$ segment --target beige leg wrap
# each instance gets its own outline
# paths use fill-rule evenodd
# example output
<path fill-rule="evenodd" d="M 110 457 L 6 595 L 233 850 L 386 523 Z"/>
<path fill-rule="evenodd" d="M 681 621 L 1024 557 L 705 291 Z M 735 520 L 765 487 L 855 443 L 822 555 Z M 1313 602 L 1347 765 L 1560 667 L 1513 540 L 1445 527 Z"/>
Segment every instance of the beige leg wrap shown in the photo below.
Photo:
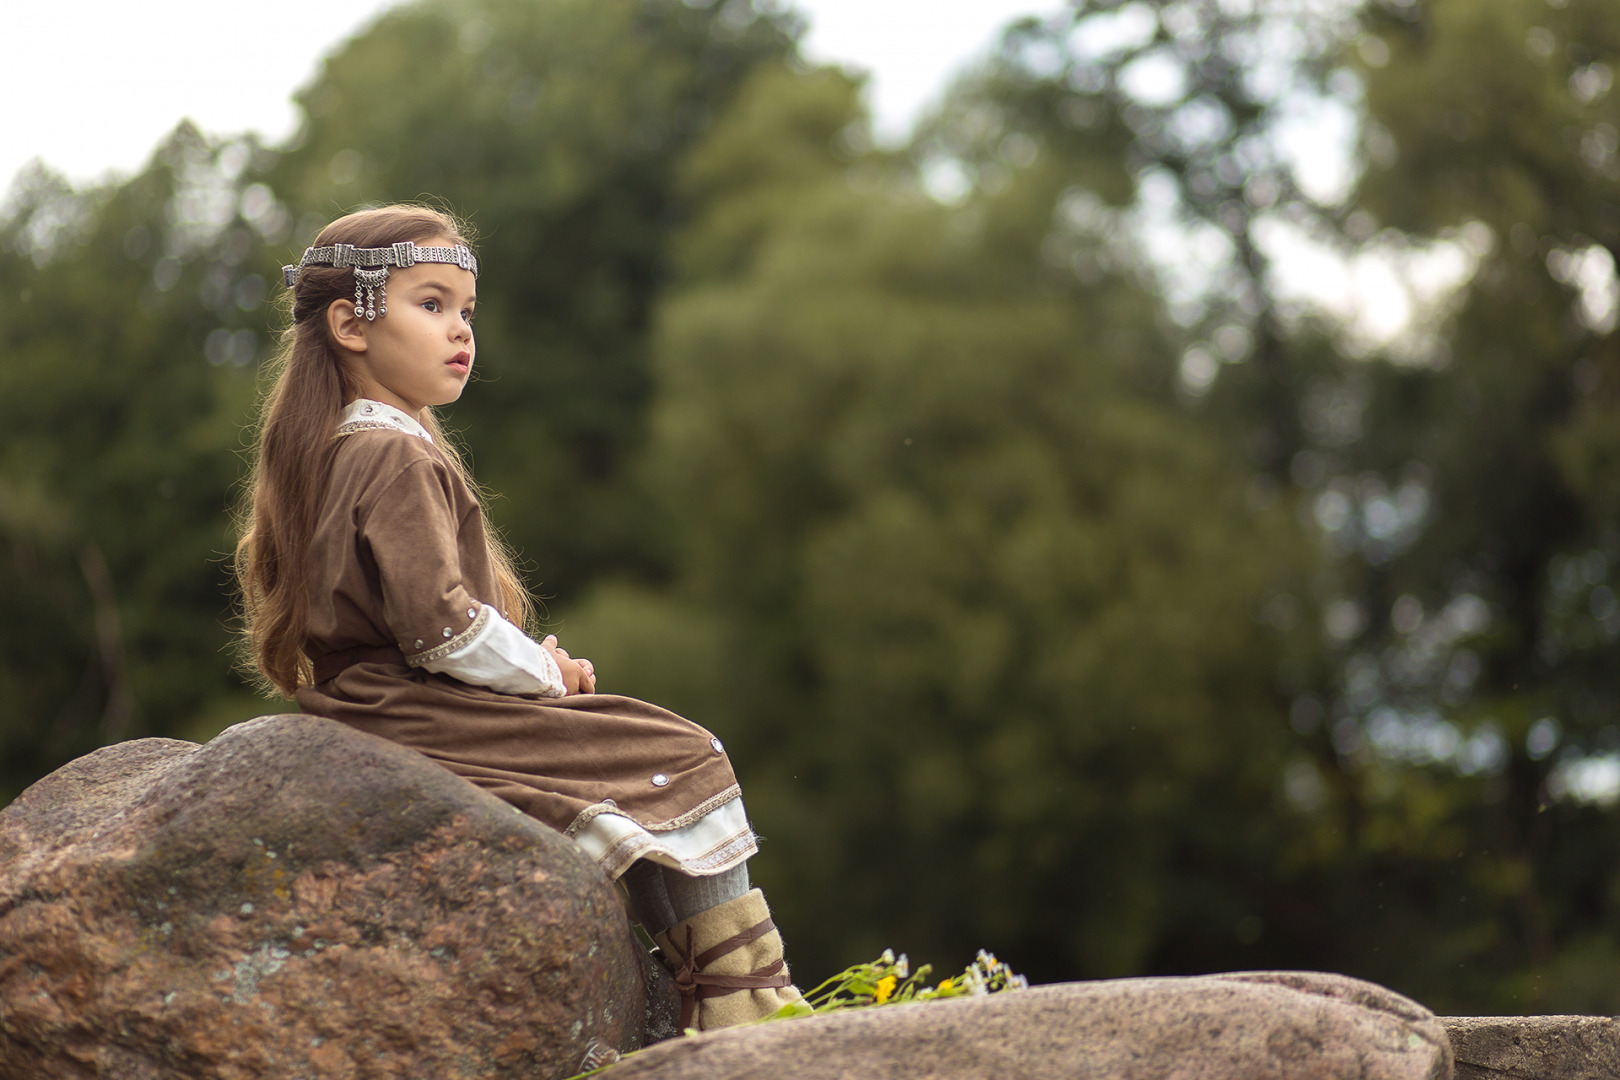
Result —
<path fill-rule="evenodd" d="M 710 1030 L 762 1018 L 801 998 L 799 991 L 793 987 L 783 955 L 783 945 L 761 890 L 754 889 L 741 896 L 684 920 L 656 938 L 682 995 L 682 1026 Z"/>

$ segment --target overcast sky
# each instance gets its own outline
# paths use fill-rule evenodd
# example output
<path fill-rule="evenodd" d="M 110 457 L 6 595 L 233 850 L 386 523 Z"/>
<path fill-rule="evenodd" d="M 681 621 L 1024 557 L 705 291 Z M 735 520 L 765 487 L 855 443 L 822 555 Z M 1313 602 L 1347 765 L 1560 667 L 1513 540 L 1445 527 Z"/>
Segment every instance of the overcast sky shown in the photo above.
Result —
<path fill-rule="evenodd" d="M 112 170 L 132 174 L 181 119 L 189 117 L 206 131 L 224 134 L 256 130 L 273 142 L 290 135 L 297 119 L 290 100 L 292 92 L 310 80 L 321 57 L 393 4 L 390 0 L 276 0 L 264 5 L 215 0 L 63 0 L 29 3 L 7 3 L 5 63 L 0 64 L 0 94 L 9 107 L 0 143 L 0 191 L 24 163 L 37 157 L 77 182 L 95 179 Z M 812 59 L 834 61 L 871 72 L 869 91 L 881 134 L 896 138 L 943 88 L 950 75 L 990 47 L 999 29 L 1019 15 L 1055 11 L 1059 0 L 796 0 L 812 23 L 804 45 Z"/>
<path fill-rule="evenodd" d="M 0 136 L 0 196 L 8 189 L 17 170 L 34 157 L 79 183 L 139 170 L 159 142 L 185 117 L 215 135 L 257 131 L 273 144 L 292 134 L 297 121 L 290 95 L 311 80 L 321 59 L 399 0 L 274 0 L 267 4 L 219 0 L 2 0 L 7 57 L 0 65 L 0 91 L 8 108 Z M 812 60 L 840 63 L 870 73 L 868 92 L 880 138 L 898 139 L 945 88 L 949 78 L 992 48 L 1000 30 L 1021 15 L 1054 13 L 1064 0 L 791 0 L 810 21 L 803 47 Z M 1390 260 L 1373 257 L 1361 268 L 1306 245 L 1301 237 L 1285 237 L 1298 251 L 1281 246 L 1276 254 L 1289 266 L 1289 287 L 1350 322 L 1378 322 L 1370 337 L 1386 337 L 1407 321 L 1407 289 L 1393 281 Z M 1285 133 L 1305 183 L 1317 172 L 1328 189 L 1348 182 L 1350 117 L 1343 111 L 1307 116 Z"/>

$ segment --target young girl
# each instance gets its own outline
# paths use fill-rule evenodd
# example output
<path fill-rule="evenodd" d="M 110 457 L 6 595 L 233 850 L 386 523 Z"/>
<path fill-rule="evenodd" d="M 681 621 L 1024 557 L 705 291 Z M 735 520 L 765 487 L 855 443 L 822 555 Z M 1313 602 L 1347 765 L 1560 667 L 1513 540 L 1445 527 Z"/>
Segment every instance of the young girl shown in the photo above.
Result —
<path fill-rule="evenodd" d="M 297 266 L 285 267 L 293 315 L 261 422 L 236 562 L 249 643 L 261 677 L 306 711 L 409 746 L 574 839 L 613 878 L 623 878 L 637 916 L 658 942 L 684 996 L 683 1026 L 720 1027 L 765 1015 L 796 999 L 763 895 L 750 887 L 745 862 L 757 849 L 722 741 L 692 722 L 636 699 L 597 694 L 594 665 L 569 655 L 551 635 L 539 643 L 524 633 L 532 608 L 506 548 L 484 525 L 482 508 L 463 461 L 442 433 L 432 409 L 459 399 L 476 360 L 473 320 L 478 263 L 456 223 L 436 210 L 402 205 L 352 213 L 325 227 Z"/>

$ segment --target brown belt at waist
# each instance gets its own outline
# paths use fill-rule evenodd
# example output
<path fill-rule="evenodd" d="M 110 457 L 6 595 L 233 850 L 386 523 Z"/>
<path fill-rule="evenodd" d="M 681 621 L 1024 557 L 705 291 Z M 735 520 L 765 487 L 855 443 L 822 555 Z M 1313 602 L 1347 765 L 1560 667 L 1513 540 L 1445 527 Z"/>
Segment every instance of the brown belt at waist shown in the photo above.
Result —
<path fill-rule="evenodd" d="M 399 648 L 392 646 L 359 646 L 325 654 L 313 660 L 314 681 L 318 684 L 330 680 L 351 666 L 361 663 L 406 664 L 405 656 Z"/>

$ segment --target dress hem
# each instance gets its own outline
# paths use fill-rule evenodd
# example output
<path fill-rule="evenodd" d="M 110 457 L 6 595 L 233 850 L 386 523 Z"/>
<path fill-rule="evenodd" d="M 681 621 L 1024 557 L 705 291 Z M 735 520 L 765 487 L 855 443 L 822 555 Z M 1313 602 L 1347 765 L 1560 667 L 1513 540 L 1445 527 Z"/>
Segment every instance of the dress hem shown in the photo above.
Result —
<path fill-rule="evenodd" d="M 740 785 L 734 783 L 681 815 L 663 822 L 653 823 L 635 822 L 639 827 L 650 832 L 670 832 L 690 826 L 713 812 L 726 803 L 741 797 Z M 580 812 L 563 833 L 573 839 L 588 827 L 592 819 L 601 814 L 608 813 L 629 817 L 611 798 L 591 805 Z"/>
<path fill-rule="evenodd" d="M 718 875 L 742 863 L 758 852 L 758 841 L 750 826 L 736 784 L 676 820 L 680 825 L 665 823 L 656 832 L 627 816 L 610 799 L 593 805 L 580 814 L 566 833 L 610 878 L 617 879 L 638 859 L 649 859 L 695 877 Z"/>

